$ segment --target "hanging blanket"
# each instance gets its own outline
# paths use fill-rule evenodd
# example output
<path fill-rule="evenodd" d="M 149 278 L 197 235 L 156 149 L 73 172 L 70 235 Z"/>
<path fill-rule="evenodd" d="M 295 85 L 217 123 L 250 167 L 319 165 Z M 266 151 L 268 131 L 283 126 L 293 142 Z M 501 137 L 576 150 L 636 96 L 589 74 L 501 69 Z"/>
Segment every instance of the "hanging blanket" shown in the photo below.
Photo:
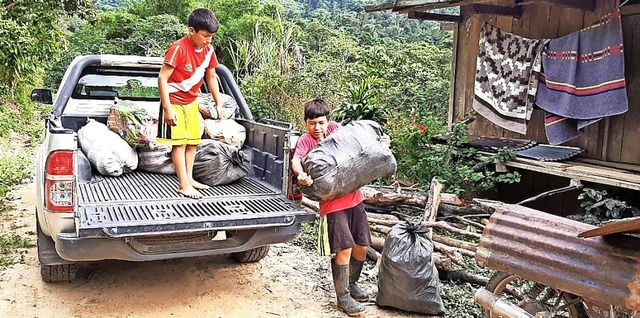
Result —
<path fill-rule="evenodd" d="M 625 86 L 623 40 L 620 13 L 616 11 L 605 16 L 592 26 L 551 41 L 542 54 L 543 73 L 540 77 L 541 84 L 538 90 L 536 104 L 545 111 L 545 130 L 550 144 L 557 145 L 581 135 L 581 129 L 597 121 L 602 117 L 622 114 L 628 110 L 628 102 Z"/>
<path fill-rule="evenodd" d="M 485 22 L 481 31 L 475 83 L 473 108 L 481 115 L 503 128 L 522 134 L 526 134 L 526 121 L 530 119 L 535 98 L 541 62 L 540 56 L 546 40 L 537 40 L 525 38 L 505 32 Z"/>

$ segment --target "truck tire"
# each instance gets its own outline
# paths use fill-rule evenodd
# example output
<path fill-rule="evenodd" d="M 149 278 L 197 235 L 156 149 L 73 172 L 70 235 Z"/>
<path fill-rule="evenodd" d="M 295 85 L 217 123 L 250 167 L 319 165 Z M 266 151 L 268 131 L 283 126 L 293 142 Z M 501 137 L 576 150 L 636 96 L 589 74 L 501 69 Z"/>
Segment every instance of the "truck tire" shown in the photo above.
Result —
<path fill-rule="evenodd" d="M 269 245 L 259 247 L 249 250 L 232 254 L 232 258 L 236 261 L 240 263 L 257 262 L 263 258 L 267 255 L 269 250 Z"/>
<path fill-rule="evenodd" d="M 47 265 L 41 265 L 41 274 L 42 280 L 48 283 L 58 282 L 69 281 L 73 280 L 76 276 L 77 272 L 77 268 L 76 264 Z"/>

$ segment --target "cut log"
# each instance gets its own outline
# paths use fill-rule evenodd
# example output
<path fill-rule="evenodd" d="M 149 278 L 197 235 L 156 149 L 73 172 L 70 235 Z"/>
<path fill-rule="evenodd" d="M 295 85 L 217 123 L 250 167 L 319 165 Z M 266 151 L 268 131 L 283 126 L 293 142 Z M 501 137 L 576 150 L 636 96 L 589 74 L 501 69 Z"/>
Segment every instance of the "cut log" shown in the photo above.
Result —
<path fill-rule="evenodd" d="M 387 226 L 382 225 L 370 224 L 370 230 L 373 231 L 384 234 L 388 234 L 390 232 L 391 228 Z"/>
<path fill-rule="evenodd" d="M 438 242 L 433 241 L 434 250 L 435 250 L 445 255 L 452 260 L 452 262 L 456 264 L 464 267 L 466 264 L 462 255 L 462 251 L 469 252 L 469 251 L 462 250 L 457 248 L 448 246 Z"/>
<path fill-rule="evenodd" d="M 371 236 L 372 241 L 371 242 L 371 246 L 369 247 L 373 247 L 376 250 L 380 252 L 382 251 L 385 243 L 385 239 L 380 237 L 375 236 Z"/>
<path fill-rule="evenodd" d="M 424 207 L 425 204 L 428 197 L 428 193 L 412 190 L 401 190 L 398 192 L 391 188 L 376 186 L 366 186 L 361 188 L 362 193 L 365 196 L 364 203 L 379 206 L 396 206 L 405 204 L 420 207 Z M 463 201 L 455 194 L 443 193 L 441 201 L 444 203 L 458 206 L 463 205 Z"/>
<path fill-rule="evenodd" d="M 433 240 L 440 243 L 444 244 L 448 246 L 454 247 L 466 250 L 471 252 L 475 252 L 477 248 L 477 245 L 475 244 L 464 241 L 451 238 L 446 236 L 435 234 L 433 234 Z"/>
<path fill-rule="evenodd" d="M 448 224 L 447 222 L 443 221 L 439 221 L 437 222 L 425 223 L 426 226 L 435 227 L 454 233 L 467 236 L 474 238 L 479 239 L 481 238 L 481 234 L 471 232 L 461 229 L 459 229 Z"/>
<path fill-rule="evenodd" d="M 470 273 L 465 270 L 456 270 L 454 271 L 439 271 L 439 276 L 441 281 L 448 280 L 467 282 L 481 287 L 486 286 L 489 280 L 488 278 L 481 275 Z"/>
<path fill-rule="evenodd" d="M 312 209 L 319 212 L 320 208 L 319 207 L 319 203 L 304 196 L 303 197 L 301 203 L 302 205 Z"/>
<path fill-rule="evenodd" d="M 399 219 L 397 216 L 389 214 L 384 214 L 367 212 L 367 218 L 371 219 L 384 220 L 388 220 L 399 221 Z"/>
<path fill-rule="evenodd" d="M 425 207 L 424 214 L 422 220 L 425 222 L 432 222 L 436 219 L 441 197 L 440 196 L 441 191 L 443 187 L 438 181 L 437 178 L 434 177 L 431 182 L 427 197 L 427 201 Z M 431 241 L 433 232 L 432 228 L 428 228 L 427 236 Z"/>

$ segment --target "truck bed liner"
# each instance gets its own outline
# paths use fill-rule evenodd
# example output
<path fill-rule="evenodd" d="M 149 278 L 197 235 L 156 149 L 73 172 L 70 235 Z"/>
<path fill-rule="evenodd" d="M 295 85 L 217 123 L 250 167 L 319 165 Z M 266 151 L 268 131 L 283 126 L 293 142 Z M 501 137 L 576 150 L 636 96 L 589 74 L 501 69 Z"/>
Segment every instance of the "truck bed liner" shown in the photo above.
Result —
<path fill-rule="evenodd" d="M 155 174 L 136 171 L 119 177 L 100 177 L 95 181 L 78 185 L 78 216 L 79 220 L 77 229 L 79 237 L 126 237 L 167 233 L 241 229 L 277 226 L 289 226 L 298 218 L 308 219 L 311 215 L 284 197 L 280 192 L 257 180 L 247 177 L 229 185 L 224 185 L 201 191 L 205 197 L 198 200 L 183 197 L 177 194 L 177 176 Z"/>

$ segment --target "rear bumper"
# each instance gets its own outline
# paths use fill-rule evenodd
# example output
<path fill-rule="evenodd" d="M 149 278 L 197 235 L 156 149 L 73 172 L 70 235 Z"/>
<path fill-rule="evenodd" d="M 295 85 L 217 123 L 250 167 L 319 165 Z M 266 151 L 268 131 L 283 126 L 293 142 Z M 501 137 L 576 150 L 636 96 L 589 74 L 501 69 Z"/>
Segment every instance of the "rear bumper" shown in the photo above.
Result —
<path fill-rule="evenodd" d="M 154 244 L 149 245 L 142 242 L 137 238 L 79 238 L 74 234 L 66 233 L 58 234 L 55 240 L 55 249 L 62 259 L 73 262 L 106 260 L 111 259 L 133 261 L 146 261 L 226 254 L 240 252 L 267 245 L 292 241 L 298 237 L 301 224 L 297 222 L 290 226 L 284 227 L 265 228 L 232 232 L 232 236 L 224 240 L 211 240 L 206 242 L 167 244 L 162 245 Z"/>

